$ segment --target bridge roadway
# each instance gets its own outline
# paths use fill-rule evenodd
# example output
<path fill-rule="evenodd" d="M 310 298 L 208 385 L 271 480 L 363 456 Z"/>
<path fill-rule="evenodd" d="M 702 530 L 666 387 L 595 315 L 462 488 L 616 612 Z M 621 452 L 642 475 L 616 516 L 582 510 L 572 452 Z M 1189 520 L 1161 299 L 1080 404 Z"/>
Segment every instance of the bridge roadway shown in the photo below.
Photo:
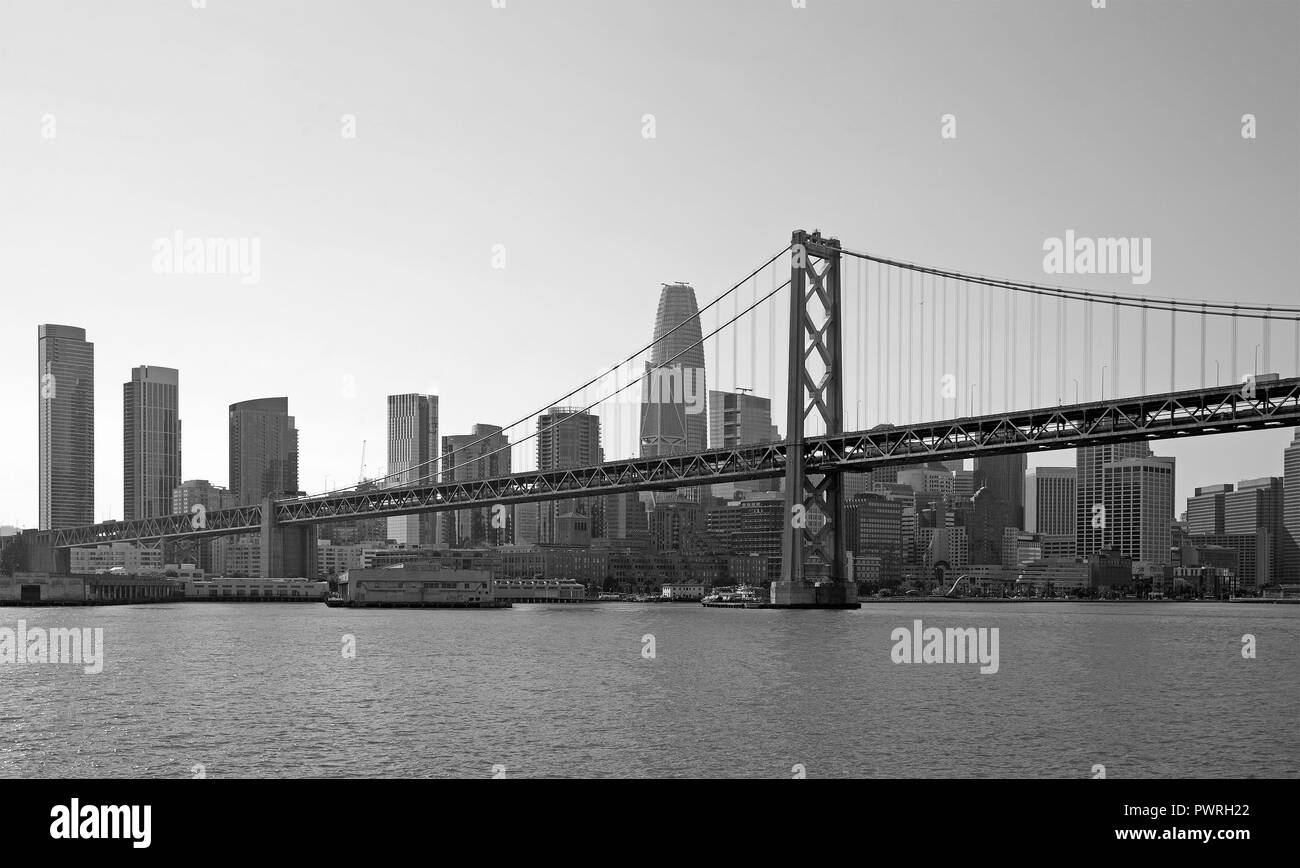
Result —
<path fill-rule="evenodd" d="M 866 472 L 879 467 L 1147 440 L 1154 440 L 1300 425 L 1300 377 L 1131 398 L 1075 404 L 901 426 L 880 425 L 870 430 L 808 437 L 802 445 L 802 458 L 807 473 Z M 783 476 L 787 459 L 799 449 L 783 442 L 676 455 L 615 461 L 589 467 L 525 472 L 470 482 L 447 482 L 299 498 L 268 500 L 258 505 L 206 512 L 202 521 L 184 514 L 41 532 L 39 544 L 61 549 L 117 542 L 202 538 L 332 522 L 648 490 L 670 490 L 687 486 Z"/>

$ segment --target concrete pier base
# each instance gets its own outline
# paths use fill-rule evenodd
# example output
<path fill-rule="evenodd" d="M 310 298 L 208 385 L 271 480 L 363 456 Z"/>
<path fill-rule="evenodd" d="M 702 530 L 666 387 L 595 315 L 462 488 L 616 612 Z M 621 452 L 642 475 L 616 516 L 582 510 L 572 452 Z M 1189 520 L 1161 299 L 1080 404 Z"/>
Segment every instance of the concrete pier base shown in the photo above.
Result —
<path fill-rule="evenodd" d="M 830 609 L 860 609 L 860 604 L 857 599 L 856 583 L 844 581 L 798 582 L 776 581 L 771 583 L 771 592 L 769 608 Z"/>

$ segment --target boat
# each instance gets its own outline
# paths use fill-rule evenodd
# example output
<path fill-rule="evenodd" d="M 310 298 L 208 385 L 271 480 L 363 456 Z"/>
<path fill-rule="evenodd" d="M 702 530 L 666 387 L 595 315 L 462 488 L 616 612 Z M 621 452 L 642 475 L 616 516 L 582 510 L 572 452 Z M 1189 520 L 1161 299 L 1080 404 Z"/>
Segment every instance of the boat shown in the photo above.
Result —
<path fill-rule="evenodd" d="M 337 593 L 331 593 L 326 598 L 325 602 L 328 607 L 345 607 L 345 602 L 341 595 Z"/>
<path fill-rule="evenodd" d="M 720 588 L 703 599 L 701 603 L 704 607 L 727 608 L 760 608 L 768 604 L 769 600 L 767 589 L 759 587 L 742 585 L 734 588 Z"/>

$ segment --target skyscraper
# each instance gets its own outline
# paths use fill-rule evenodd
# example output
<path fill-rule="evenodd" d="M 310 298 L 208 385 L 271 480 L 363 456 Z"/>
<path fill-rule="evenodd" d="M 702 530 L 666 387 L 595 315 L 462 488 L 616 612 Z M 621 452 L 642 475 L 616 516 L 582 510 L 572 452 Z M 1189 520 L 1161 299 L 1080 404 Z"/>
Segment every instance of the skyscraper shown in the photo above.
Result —
<path fill-rule="evenodd" d="M 741 392 L 710 391 L 708 395 L 709 447 L 715 449 L 774 442 L 779 440 L 777 428 L 771 421 L 771 399 Z M 718 483 L 711 487 L 715 497 L 733 498 L 738 489 L 753 491 L 777 491 L 780 487 L 778 479 Z"/>
<path fill-rule="evenodd" d="M 442 438 L 442 459 L 441 481 L 446 482 L 472 481 L 507 475 L 511 472 L 510 440 L 499 425 L 475 424 L 471 434 L 446 436 Z M 505 523 L 511 508 L 503 506 L 500 516 L 502 527 L 494 526 L 494 507 L 484 507 L 440 513 L 437 517 L 445 525 L 440 540 L 452 545 L 480 546 L 485 544 L 500 545 L 510 542 Z"/>
<path fill-rule="evenodd" d="M 707 444 L 705 357 L 698 309 L 694 289 L 686 284 L 665 284 L 661 290 L 653 336 L 655 341 L 642 383 L 641 410 L 641 453 L 643 457 L 704 450 Z"/>
<path fill-rule="evenodd" d="M 1175 458 L 1151 456 L 1143 458 L 1127 458 L 1108 463 L 1103 468 L 1103 481 L 1105 516 L 1103 544 L 1134 560 L 1151 564 L 1170 564 L 1171 529 L 1174 512 Z"/>
<path fill-rule="evenodd" d="M 969 541 L 970 564 L 1002 564 L 1001 548 L 1006 527 L 1023 529 L 1025 482 L 1027 455 L 1013 454 L 977 458 L 974 465 L 975 485 L 976 490 Z"/>
<path fill-rule="evenodd" d="M 575 408 L 551 407 L 537 418 L 537 467 L 540 472 L 598 464 L 604 461 L 599 417 L 589 412 Z M 555 519 L 560 514 L 572 512 L 592 517 L 592 537 L 604 536 L 599 496 L 562 502 L 552 501 L 538 503 L 536 508 L 537 542 L 548 543 L 555 542 Z"/>
<path fill-rule="evenodd" d="M 240 402 L 229 406 L 229 488 L 238 506 L 259 504 L 266 496 L 298 491 L 298 434 L 293 417 L 288 414 L 288 397 L 277 397 Z"/>
<path fill-rule="evenodd" d="M 38 326 L 39 464 L 39 528 L 43 530 L 92 524 L 94 512 L 94 344 L 86 341 L 85 329 L 70 326 L 46 324 Z"/>
<path fill-rule="evenodd" d="M 181 424 L 178 413 L 178 370 L 154 365 L 132 368 L 132 380 L 123 384 L 124 436 L 124 518 L 128 520 L 164 516 L 172 513 L 174 491 L 181 483 Z"/>
<path fill-rule="evenodd" d="M 1150 457 L 1152 453 L 1148 445 L 1140 442 L 1109 444 L 1091 447 L 1082 447 L 1076 450 L 1077 497 L 1076 502 L 1076 549 L 1078 557 L 1086 559 L 1101 550 L 1106 543 L 1104 531 L 1107 523 L 1105 513 L 1105 465 L 1122 459 Z"/>
<path fill-rule="evenodd" d="M 1025 530 L 1032 533 L 1057 536 L 1074 536 L 1076 528 L 1076 469 L 1072 467 L 1038 467 L 1025 473 Z"/>
<path fill-rule="evenodd" d="M 1280 581 L 1291 583 L 1300 582 L 1300 427 L 1298 427 L 1291 444 L 1286 447 L 1283 456 L 1284 474 L 1282 536 L 1280 558 L 1282 569 Z"/>
<path fill-rule="evenodd" d="M 409 393 L 388 396 L 387 475 L 387 486 L 393 487 L 437 481 L 437 459 L 440 454 L 438 396 Z M 412 545 L 433 543 L 436 517 L 432 514 L 396 516 L 387 519 L 387 537 L 400 544 Z"/>
<path fill-rule="evenodd" d="M 1192 534 L 1224 534 L 1225 504 L 1227 495 L 1233 491 L 1232 483 L 1197 487 L 1194 491 L 1194 495 L 1187 500 L 1186 510 L 1187 533 Z"/>
<path fill-rule="evenodd" d="M 1224 533 L 1230 535 L 1255 534 L 1260 537 L 1260 545 L 1264 554 L 1259 572 L 1259 585 L 1279 583 L 1281 574 L 1280 558 L 1282 550 L 1284 489 L 1282 479 L 1277 476 L 1238 481 L 1235 492 L 1224 495 Z"/>

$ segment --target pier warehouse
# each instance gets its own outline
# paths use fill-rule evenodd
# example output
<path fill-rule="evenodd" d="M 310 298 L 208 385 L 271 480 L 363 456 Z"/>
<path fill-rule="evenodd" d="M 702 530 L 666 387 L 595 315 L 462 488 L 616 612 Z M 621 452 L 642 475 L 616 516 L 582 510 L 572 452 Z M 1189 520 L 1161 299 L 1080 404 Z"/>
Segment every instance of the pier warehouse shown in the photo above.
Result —
<path fill-rule="evenodd" d="M 339 592 L 345 606 L 353 607 L 499 608 L 509 608 L 511 602 L 496 598 L 490 572 L 482 570 L 448 570 L 391 567 L 382 569 L 349 570 L 340 576 L 338 582 Z"/>

